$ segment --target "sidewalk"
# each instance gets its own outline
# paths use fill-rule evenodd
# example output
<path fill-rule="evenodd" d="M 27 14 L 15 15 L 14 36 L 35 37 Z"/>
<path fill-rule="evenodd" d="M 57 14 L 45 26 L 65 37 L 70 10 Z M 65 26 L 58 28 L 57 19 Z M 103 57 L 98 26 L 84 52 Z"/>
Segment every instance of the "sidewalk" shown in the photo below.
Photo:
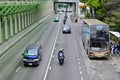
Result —
<path fill-rule="evenodd" d="M 111 58 L 114 63 L 117 67 L 118 69 L 119 74 L 120 72 L 120 56 L 111 56 Z"/>
<path fill-rule="evenodd" d="M 16 43 L 23 38 L 26 34 L 32 30 L 37 26 L 43 21 L 49 17 L 51 14 L 52 16 L 52 13 L 48 15 L 42 19 L 35 23 L 31 25 L 25 29 L 18 33 L 16 35 L 12 37 L 7 41 L 6 41 L 0 45 L 0 59 L 3 57 L 5 57 L 3 56 L 7 54 L 3 54 Z"/>

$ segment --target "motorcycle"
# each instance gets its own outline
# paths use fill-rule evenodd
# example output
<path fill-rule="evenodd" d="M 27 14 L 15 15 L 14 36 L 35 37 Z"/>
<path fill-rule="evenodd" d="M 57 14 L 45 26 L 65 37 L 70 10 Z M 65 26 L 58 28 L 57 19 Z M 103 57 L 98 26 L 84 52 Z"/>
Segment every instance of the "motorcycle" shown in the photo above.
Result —
<path fill-rule="evenodd" d="M 66 23 L 66 19 L 64 19 L 63 22 L 64 25 Z"/>
<path fill-rule="evenodd" d="M 63 57 L 59 57 L 59 64 L 62 65 L 63 65 L 64 61 L 64 58 Z"/>

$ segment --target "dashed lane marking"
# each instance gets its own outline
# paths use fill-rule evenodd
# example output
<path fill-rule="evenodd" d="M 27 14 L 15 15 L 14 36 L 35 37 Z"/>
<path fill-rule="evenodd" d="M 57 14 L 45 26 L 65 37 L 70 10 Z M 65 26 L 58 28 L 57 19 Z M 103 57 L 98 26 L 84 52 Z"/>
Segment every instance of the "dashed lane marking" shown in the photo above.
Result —
<path fill-rule="evenodd" d="M 16 70 L 17 73 L 19 71 L 21 67 L 18 67 Z"/>
<path fill-rule="evenodd" d="M 78 62 L 79 65 L 82 63 Z"/>
<path fill-rule="evenodd" d="M 82 71 L 80 71 L 81 76 L 82 75 Z"/>
<path fill-rule="evenodd" d="M 45 72 L 44 79 L 42 80 L 46 80 L 49 68 L 52 58 L 55 47 L 57 40 L 60 28 L 60 26 L 59 26 L 56 37 L 54 43 L 53 48 L 51 52 L 51 53 L 47 67 Z"/>
<path fill-rule="evenodd" d="M 54 58 L 54 54 L 52 57 Z"/>
<path fill-rule="evenodd" d="M 49 69 L 50 70 L 53 68 L 50 66 Z"/>
<path fill-rule="evenodd" d="M 82 80 L 84 80 L 82 76 L 81 79 Z"/>

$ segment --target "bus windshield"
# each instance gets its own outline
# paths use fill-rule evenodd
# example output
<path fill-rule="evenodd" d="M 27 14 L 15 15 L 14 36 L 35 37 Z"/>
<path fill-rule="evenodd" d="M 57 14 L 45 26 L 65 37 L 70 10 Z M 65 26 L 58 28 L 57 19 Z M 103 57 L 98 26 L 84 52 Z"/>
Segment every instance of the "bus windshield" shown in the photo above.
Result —
<path fill-rule="evenodd" d="M 90 29 L 90 49 L 94 51 L 103 51 L 109 49 L 109 30 L 108 26 L 104 25 L 100 26 L 102 25 L 98 25 L 96 26 L 92 26 Z"/>

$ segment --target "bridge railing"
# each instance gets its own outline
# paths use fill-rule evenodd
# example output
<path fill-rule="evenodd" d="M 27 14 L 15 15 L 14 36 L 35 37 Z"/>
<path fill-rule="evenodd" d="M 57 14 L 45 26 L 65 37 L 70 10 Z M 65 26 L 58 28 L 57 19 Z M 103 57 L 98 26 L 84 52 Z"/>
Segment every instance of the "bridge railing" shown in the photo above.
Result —
<path fill-rule="evenodd" d="M 39 1 L 0 1 L 0 4 L 39 4 L 41 2 Z"/>

